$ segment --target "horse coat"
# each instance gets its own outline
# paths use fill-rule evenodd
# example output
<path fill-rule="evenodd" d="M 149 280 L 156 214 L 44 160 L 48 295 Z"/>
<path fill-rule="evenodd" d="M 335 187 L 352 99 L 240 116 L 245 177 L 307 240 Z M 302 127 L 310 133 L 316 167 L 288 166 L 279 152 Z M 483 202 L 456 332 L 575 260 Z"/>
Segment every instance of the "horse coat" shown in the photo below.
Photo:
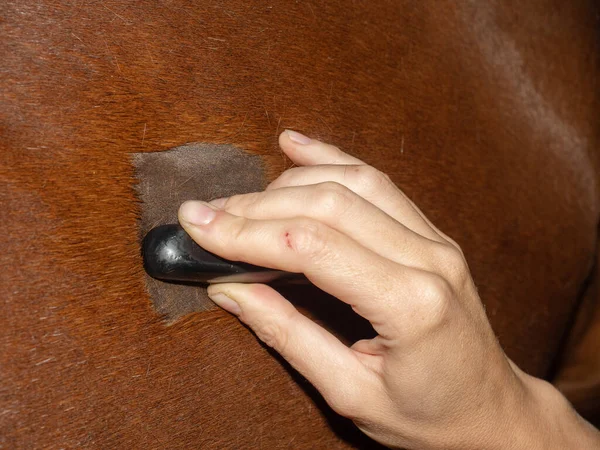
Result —
<path fill-rule="evenodd" d="M 265 183 L 290 165 L 277 148 L 277 135 L 287 127 L 337 145 L 387 173 L 436 224 L 462 246 L 494 330 L 510 358 L 532 375 L 549 377 L 592 270 L 596 250 L 598 215 L 598 134 L 597 7 L 594 2 L 549 0 L 476 2 L 402 1 L 212 1 L 91 2 L 6 0 L 2 5 L 1 214 L 0 439 L 1 448 L 342 448 L 373 445 L 344 420 L 331 413 L 311 387 L 256 340 L 237 320 L 213 306 L 169 321 L 158 313 L 147 290 L 141 262 L 139 221 L 144 207 L 137 195 L 132 153 L 162 151 L 188 143 L 226 145 L 262 159 Z M 349 341 L 362 332 L 345 308 L 297 288 L 288 294 L 306 311 Z"/>

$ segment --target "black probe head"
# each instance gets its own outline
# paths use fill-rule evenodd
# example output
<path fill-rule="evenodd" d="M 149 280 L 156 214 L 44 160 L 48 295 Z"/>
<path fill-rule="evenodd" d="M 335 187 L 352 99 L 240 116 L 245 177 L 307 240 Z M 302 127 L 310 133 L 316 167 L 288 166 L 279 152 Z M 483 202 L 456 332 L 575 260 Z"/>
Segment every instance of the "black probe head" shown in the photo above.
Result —
<path fill-rule="evenodd" d="M 194 283 L 249 282 L 265 283 L 278 279 L 293 279 L 297 280 L 303 276 L 297 274 L 265 268 L 245 263 L 229 261 L 205 250 L 196 243 L 179 224 L 170 224 L 156 227 L 149 231 L 142 242 L 142 252 L 145 270 L 151 277 L 166 281 Z"/>

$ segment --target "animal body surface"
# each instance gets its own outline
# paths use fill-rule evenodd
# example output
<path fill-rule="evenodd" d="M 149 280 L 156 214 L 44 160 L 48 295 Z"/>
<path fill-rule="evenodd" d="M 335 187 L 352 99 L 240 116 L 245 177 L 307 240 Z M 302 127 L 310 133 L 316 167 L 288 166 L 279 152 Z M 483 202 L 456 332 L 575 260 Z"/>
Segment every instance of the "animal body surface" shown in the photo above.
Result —
<path fill-rule="evenodd" d="M 337 145 L 390 175 L 438 227 L 462 245 L 492 325 L 507 353 L 521 368 L 537 376 L 549 376 L 593 265 L 597 239 L 598 195 L 597 7 L 594 2 L 545 0 L 476 2 L 404 1 L 207 1 L 91 2 L 6 0 L 2 5 L 1 191 L 2 196 L 0 354 L 0 448 L 342 448 L 373 445 L 348 423 L 332 414 L 305 381 L 258 343 L 249 331 L 220 309 L 212 308 L 167 322 L 154 308 L 147 291 L 141 262 L 138 220 L 142 208 L 136 196 L 132 153 L 161 151 L 191 142 L 229 145 L 263 159 L 268 181 L 290 165 L 277 148 L 277 134 L 287 127 Z M 313 291 L 298 288 L 289 294 L 308 312 L 349 340 L 354 338 L 348 311 L 321 302 Z"/>

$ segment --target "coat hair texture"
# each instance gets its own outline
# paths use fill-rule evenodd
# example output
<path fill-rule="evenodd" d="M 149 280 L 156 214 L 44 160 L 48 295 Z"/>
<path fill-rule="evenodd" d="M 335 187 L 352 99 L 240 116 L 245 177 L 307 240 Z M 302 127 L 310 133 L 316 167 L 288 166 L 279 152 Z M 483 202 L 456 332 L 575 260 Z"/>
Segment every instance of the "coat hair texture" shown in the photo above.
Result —
<path fill-rule="evenodd" d="M 131 153 L 163 151 L 190 142 L 227 143 L 262 159 L 270 180 L 290 165 L 277 148 L 277 135 L 288 127 L 341 147 L 385 172 L 419 205 L 432 221 L 462 245 L 492 325 L 508 355 L 527 372 L 546 377 L 565 334 L 594 261 L 598 218 L 598 75 L 597 2 L 552 0 L 467 2 L 413 1 L 220 1 L 86 2 L 5 0 L 0 7 L 2 14 L 1 207 L 0 365 L 0 448 L 347 448 L 373 445 L 343 420 L 333 416 L 307 383 L 263 347 L 236 319 L 217 309 L 191 314 L 167 326 L 149 301 L 140 255 L 138 222 L 141 216 Z M 299 289 L 288 294 L 314 316 L 352 340 L 352 315 L 338 305 L 320 309 L 320 300 Z"/>
<path fill-rule="evenodd" d="M 251 155 L 240 149 L 227 145 L 215 145 L 204 143 L 198 143 L 181 146 L 167 151 L 138 153 L 133 155 L 133 162 L 137 179 L 136 192 L 140 202 L 140 239 L 153 228 L 160 225 L 177 223 L 178 208 L 186 200 L 201 200 L 208 201 L 216 198 L 263 190 L 265 186 L 264 168 L 260 157 Z M 187 284 L 164 282 L 146 276 L 146 286 L 155 309 L 168 323 L 188 314 L 197 311 L 204 311 L 215 306 L 208 296 L 205 288 Z"/>

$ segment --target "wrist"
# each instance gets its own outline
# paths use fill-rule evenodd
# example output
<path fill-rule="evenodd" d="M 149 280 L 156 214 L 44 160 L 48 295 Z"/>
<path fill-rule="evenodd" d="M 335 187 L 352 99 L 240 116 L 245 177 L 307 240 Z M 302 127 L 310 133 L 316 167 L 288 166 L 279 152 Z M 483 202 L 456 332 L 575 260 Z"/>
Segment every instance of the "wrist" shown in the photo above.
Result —
<path fill-rule="evenodd" d="M 600 448 L 600 432 L 578 415 L 563 395 L 549 383 L 526 374 L 511 362 L 512 373 L 509 379 L 502 382 L 504 388 L 489 409 L 495 412 L 487 417 L 479 416 L 479 423 L 476 430 L 459 448 L 506 450 L 526 449 L 536 450 Z"/>
<path fill-rule="evenodd" d="M 525 449 L 561 449 L 596 448 L 600 443 L 600 433 L 592 426 L 579 416 L 562 394 L 548 382 L 528 375 L 516 368 L 516 372 L 521 380 L 524 388 L 521 398 L 511 421 L 514 427 L 509 446 L 506 441 L 503 448 Z"/>

